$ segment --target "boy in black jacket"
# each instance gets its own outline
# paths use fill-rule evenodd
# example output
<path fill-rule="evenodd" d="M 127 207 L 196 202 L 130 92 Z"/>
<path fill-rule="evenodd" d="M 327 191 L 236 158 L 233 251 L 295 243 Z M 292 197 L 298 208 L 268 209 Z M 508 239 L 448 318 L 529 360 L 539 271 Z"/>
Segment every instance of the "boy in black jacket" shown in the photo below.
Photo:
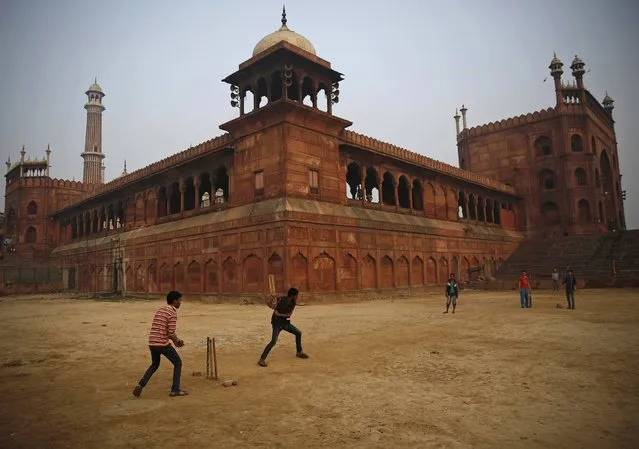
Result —
<path fill-rule="evenodd" d="M 301 341 L 302 332 L 290 323 L 290 318 L 294 310 L 299 292 L 296 288 L 290 288 L 287 296 L 277 298 L 275 304 L 269 304 L 270 307 L 274 309 L 271 320 L 272 328 L 272 336 L 271 340 L 265 348 L 257 364 L 266 368 L 266 359 L 269 353 L 275 345 L 282 330 L 284 330 L 296 336 L 296 341 L 297 357 L 306 359 L 309 356 L 303 352 Z"/>
<path fill-rule="evenodd" d="M 446 303 L 446 309 L 444 313 L 448 313 L 449 308 L 452 302 L 453 308 L 452 313 L 455 313 L 456 304 L 458 296 L 458 285 L 455 279 L 455 274 L 451 273 L 448 281 L 445 288 L 445 296 L 447 300 Z"/>

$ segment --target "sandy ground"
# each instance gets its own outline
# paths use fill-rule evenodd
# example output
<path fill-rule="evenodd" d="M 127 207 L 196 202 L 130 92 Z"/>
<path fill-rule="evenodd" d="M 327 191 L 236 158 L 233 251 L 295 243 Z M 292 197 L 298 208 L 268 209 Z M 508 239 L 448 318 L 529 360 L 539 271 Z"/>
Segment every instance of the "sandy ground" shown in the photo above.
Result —
<path fill-rule="evenodd" d="M 532 309 L 521 310 L 513 293 L 463 292 L 457 314 L 442 315 L 442 298 L 434 295 L 403 300 L 303 306 L 296 310 L 293 321 L 304 333 L 304 348 L 312 358 L 305 360 L 294 358 L 294 337 L 284 333 L 269 358 L 268 369 L 255 364 L 270 334 L 269 311 L 265 306 L 217 305 L 184 302 L 177 329 L 187 345 L 179 351 L 184 362 L 183 385 L 192 394 L 182 398 L 169 398 L 171 365 L 165 360 L 139 400 L 130 393 L 150 362 L 146 340 L 151 318 L 160 301 L 112 302 L 58 298 L 1 298 L 0 305 L 0 448 L 241 448 L 248 447 L 293 448 L 614 448 L 639 448 L 639 291 L 633 290 L 579 291 L 576 310 L 557 309 L 554 304 L 563 302 L 562 294 L 536 293 Z M 225 388 L 215 381 L 192 376 L 193 371 L 205 371 L 205 338 L 216 335 L 221 379 L 237 379 L 239 386 Z"/>

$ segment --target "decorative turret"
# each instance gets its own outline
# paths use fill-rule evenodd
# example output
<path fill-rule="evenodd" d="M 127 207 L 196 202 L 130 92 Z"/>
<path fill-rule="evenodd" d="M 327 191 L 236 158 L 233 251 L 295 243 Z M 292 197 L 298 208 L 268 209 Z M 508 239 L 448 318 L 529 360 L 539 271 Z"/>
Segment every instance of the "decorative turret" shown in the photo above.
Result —
<path fill-rule="evenodd" d="M 127 175 L 128 174 L 127 167 L 126 158 L 124 161 L 124 166 L 123 171 L 121 175 L 121 177 L 123 177 Z"/>
<path fill-rule="evenodd" d="M 612 116 L 612 112 L 614 108 L 614 100 L 609 96 L 607 91 L 602 103 L 605 110 Z"/>
<path fill-rule="evenodd" d="M 561 78 L 563 74 L 563 63 L 557 56 L 555 52 L 549 67 L 552 78 L 553 77 L 554 81 L 556 96 L 556 106 L 559 107 L 564 103 L 564 100 L 562 91 Z"/>
<path fill-rule="evenodd" d="M 239 108 L 240 116 L 256 111 L 280 100 L 300 103 L 318 110 L 318 96 L 321 104 L 326 103 L 325 112 L 332 114 L 332 107 L 339 102 L 339 83 L 343 78 L 342 74 L 333 70 L 330 63 L 318 57 L 315 49 L 309 40 L 289 28 L 285 10 L 283 9 L 280 28 L 261 39 L 254 48 L 252 57 L 240 65 L 239 70 L 222 80 L 230 85 L 231 106 Z M 321 100 L 321 96 L 325 97 L 325 101 Z"/>
<path fill-rule="evenodd" d="M 456 123 L 456 136 L 459 137 L 460 133 L 460 116 L 458 111 L 457 108 L 455 114 L 454 118 Z"/>
<path fill-rule="evenodd" d="M 578 89 L 584 89 L 583 82 L 583 75 L 586 73 L 584 68 L 585 64 L 576 54 L 575 57 L 570 67 L 572 70 L 572 74 L 575 78 L 577 82 Z"/>
<path fill-rule="evenodd" d="M 549 66 L 550 72 L 551 70 L 551 75 L 555 80 L 559 79 L 560 81 L 562 74 L 563 76 L 563 64 L 561 60 L 557 57 L 556 53 L 554 53 L 554 56 Z"/>
<path fill-rule="evenodd" d="M 10 156 L 9 156 L 6 163 L 7 169 L 7 173 L 10 169 L 11 165 L 11 160 Z"/>

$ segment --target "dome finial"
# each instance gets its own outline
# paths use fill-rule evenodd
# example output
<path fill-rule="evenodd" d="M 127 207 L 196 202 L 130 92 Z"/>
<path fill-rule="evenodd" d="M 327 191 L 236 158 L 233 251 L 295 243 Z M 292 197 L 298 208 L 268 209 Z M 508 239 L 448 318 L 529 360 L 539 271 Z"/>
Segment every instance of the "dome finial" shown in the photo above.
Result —
<path fill-rule="evenodd" d="M 94 83 L 97 84 L 97 75 L 94 79 Z"/>
<path fill-rule="evenodd" d="M 286 27 L 287 22 L 286 13 L 285 5 L 283 5 L 282 16 L 281 20 L 282 26 L 282 27 Z"/>

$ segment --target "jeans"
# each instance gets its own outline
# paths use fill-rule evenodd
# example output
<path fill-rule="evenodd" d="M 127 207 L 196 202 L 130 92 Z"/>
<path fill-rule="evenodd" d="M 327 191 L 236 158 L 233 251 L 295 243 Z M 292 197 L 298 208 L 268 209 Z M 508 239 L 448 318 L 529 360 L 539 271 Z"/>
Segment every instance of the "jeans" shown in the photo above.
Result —
<path fill-rule="evenodd" d="M 456 306 L 457 301 L 457 297 L 453 294 L 454 295 L 448 295 L 447 298 L 446 306 L 449 307 L 452 302 L 453 306 Z"/>
<path fill-rule="evenodd" d="M 553 279 L 553 291 L 559 291 L 559 281 Z"/>
<path fill-rule="evenodd" d="M 284 330 L 294 335 L 296 340 L 296 349 L 298 353 L 303 352 L 302 347 L 301 340 L 302 334 L 300 330 L 290 323 L 288 323 L 283 327 L 279 325 L 272 325 L 272 336 L 271 340 L 267 345 L 264 350 L 260 358 L 263 360 L 265 360 L 270 352 L 277 342 L 280 332 Z"/>
<path fill-rule="evenodd" d="M 530 307 L 530 291 L 527 289 L 520 289 L 520 303 L 522 308 L 526 308 Z"/>
<path fill-rule="evenodd" d="M 568 304 L 568 308 L 574 309 L 575 306 L 574 291 L 567 291 L 566 294 Z"/>
<path fill-rule="evenodd" d="M 139 382 L 140 386 L 145 387 L 154 373 L 159 367 L 161 359 L 161 355 L 163 355 L 174 365 L 173 376 L 173 381 L 171 391 L 176 392 L 180 390 L 180 382 L 182 362 L 176 350 L 173 346 L 170 345 L 166 346 L 149 346 L 152 362 L 142 378 Z"/>

